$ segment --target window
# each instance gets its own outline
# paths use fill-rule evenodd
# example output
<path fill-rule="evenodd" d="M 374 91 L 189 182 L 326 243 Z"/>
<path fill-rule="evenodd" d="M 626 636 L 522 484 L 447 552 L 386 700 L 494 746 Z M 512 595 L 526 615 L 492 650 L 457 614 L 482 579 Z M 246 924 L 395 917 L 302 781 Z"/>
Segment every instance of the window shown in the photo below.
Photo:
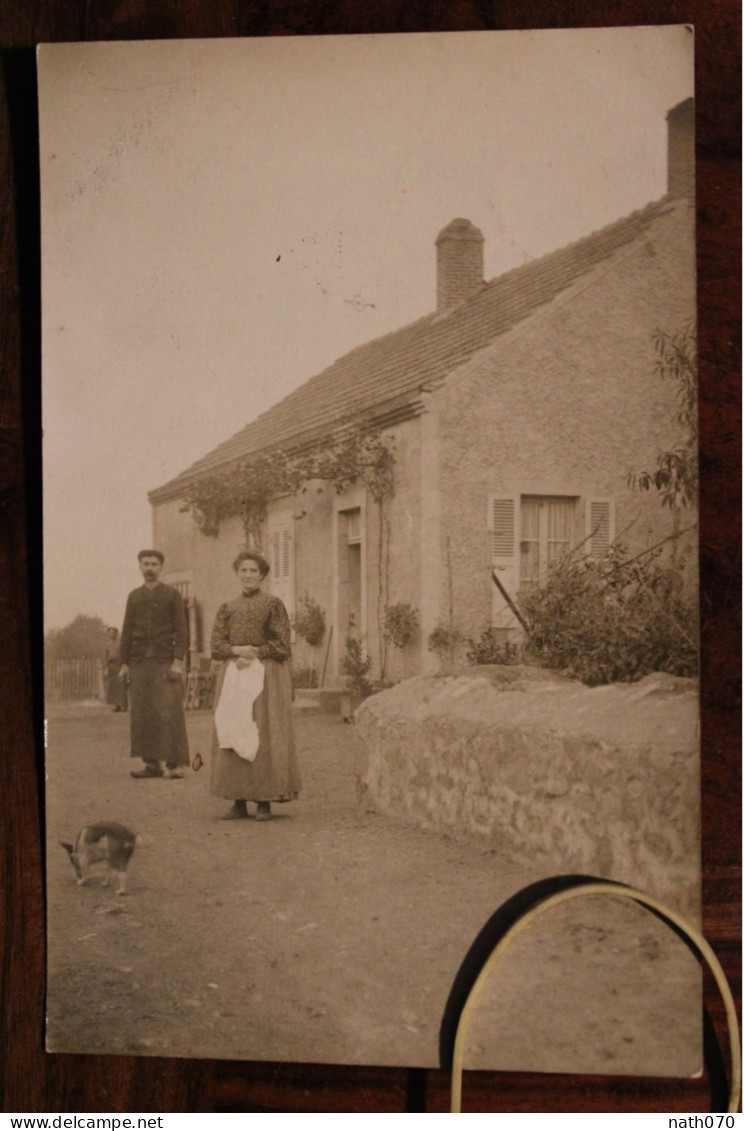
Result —
<path fill-rule="evenodd" d="M 181 595 L 186 605 L 193 596 L 193 576 L 192 571 L 188 571 L 174 572 L 168 572 L 164 574 L 164 579 L 165 583 L 176 589 Z"/>
<path fill-rule="evenodd" d="M 520 499 L 519 589 L 533 587 L 546 577 L 548 571 L 577 541 L 577 514 L 579 499 L 570 497 L 525 495 Z"/>
<path fill-rule="evenodd" d="M 357 507 L 340 513 L 346 518 L 346 527 L 347 543 L 352 544 L 361 543 L 361 508 Z"/>
<path fill-rule="evenodd" d="M 581 545 L 587 555 L 600 555 L 608 550 L 614 536 L 614 507 L 611 499 L 583 496 L 579 494 L 529 494 L 525 493 L 490 497 L 488 523 L 490 545 L 491 567 L 500 584 L 492 586 L 492 626 L 512 630 L 517 621 L 502 591 L 507 593 L 511 601 L 516 601 L 520 592 L 540 584 L 546 577 L 550 568 L 568 551 Z"/>

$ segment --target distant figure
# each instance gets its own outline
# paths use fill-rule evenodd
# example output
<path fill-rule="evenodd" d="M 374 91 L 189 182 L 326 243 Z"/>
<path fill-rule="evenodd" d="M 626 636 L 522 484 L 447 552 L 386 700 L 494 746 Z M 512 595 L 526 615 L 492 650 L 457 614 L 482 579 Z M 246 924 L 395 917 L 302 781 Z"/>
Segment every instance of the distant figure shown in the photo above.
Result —
<path fill-rule="evenodd" d="M 128 692 L 127 685 L 118 677 L 121 665 L 119 632 L 116 627 L 108 627 L 107 631 L 108 641 L 105 654 L 105 673 L 106 703 L 113 707 L 114 712 L 126 712 L 128 707 Z"/>
<path fill-rule="evenodd" d="M 247 801 L 257 802 L 256 821 L 270 820 L 272 802 L 289 802 L 298 796 L 301 784 L 295 746 L 290 668 L 290 621 L 282 600 L 261 591 L 261 582 L 269 573 L 269 564 L 259 552 L 241 551 L 234 563 L 242 594 L 218 609 L 211 640 L 212 658 L 223 662 L 216 689 L 215 732 L 212 755 L 211 793 L 234 801 L 223 819 L 247 818 Z"/>
<path fill-rule="evenodd" d="M 181 778 L 180 767 L 189 766 L 189 756 L 183 704 L 184 684 L 184 659 L 186 650 L 187 628 L 183 599 L 176 589 L 158 581 L 165 557 L 158 550 L 142 550 L 137 557 L 144 584 L 130 593 L 127 602 L 120 647 L 121 664 L 119 679 L 129 686 L 131 725 L 131 756 L 143 760 L 144 768 L 130 773 L 137 779 L 163 777 L 163 763 L 170 778 Z"/>

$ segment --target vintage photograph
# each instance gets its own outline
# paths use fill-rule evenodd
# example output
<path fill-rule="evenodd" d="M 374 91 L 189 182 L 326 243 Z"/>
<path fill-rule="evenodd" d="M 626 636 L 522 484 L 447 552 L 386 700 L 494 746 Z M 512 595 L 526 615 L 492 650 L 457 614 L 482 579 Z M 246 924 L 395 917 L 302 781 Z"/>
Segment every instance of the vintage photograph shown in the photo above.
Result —
<path fill-rule="evenodd" d="M 572 30 L 56 44 L 38 48 L 42 234 L 48 1051 L 436 1068 L 449 993 L 474 939 L 499 905 L 536 880 L 575 874 L 619 881 L 644 891 L 695 927 L 699 921 L 698 583 L 693 30 L 675 26 Z M 640 907 L 603 894 L 548 915 L 513 947 L 482 1001 L 467 1044 L 467 1068 L 690 1077 L 702 1068 L 699 966 L 674 933 Z"/>

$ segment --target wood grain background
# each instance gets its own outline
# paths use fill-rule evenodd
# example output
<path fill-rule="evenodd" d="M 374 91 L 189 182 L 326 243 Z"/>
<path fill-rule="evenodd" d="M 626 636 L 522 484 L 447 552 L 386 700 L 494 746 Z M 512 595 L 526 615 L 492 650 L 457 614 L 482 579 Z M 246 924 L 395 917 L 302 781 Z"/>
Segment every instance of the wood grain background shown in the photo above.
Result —
<path fill-rule="evenodd" d="M 38 42 L 162 38 L 367 33 L 691 23 L 696 31 L 699 329 L 701 438 L 703 858 L 704 930 L 740 999 L 740 496 L 741 190 L 740 173 L 741 5 L 731 0 L 270 0 L 0 0 L 0 44 L 4 80 L 0 97 L 0 362 L 0 864 L 5 912 L 0 939 L 0 1096 L 5 1112 L 447 1112 L 449 1077 L 437 1071 L 46 1054 L 43 1049 L 44 991 L 42 629 L 39 220 L 34 47 Z M 464 1110 L 487 1112 L 704 1112 L 710 1109 L 710 1081 L 487 1073 L 465 1074 Z M 715 1023 L 721 1029 L 722 1011 L 712 990 L 707 995 Z"/>

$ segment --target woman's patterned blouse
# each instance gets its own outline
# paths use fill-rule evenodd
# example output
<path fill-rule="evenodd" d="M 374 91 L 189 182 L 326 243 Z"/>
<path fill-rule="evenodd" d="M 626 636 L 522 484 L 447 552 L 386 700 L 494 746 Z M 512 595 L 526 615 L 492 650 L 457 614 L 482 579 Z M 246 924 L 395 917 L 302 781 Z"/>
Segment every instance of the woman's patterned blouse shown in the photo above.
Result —
<path fill-rule="evenodd" d="M 247 595 L 242 594 L 237 598 L 222 605 L 218 611 L 211 638 L 211 651 L 213 660 L 225 660 L 231 658 L 231 647 L 250 645 L 257 648 L 259 659 L 272 659 L 280 662 L 288 660 L 291 655 L 289 616 L 281 600 L 259 590 Z"/>

